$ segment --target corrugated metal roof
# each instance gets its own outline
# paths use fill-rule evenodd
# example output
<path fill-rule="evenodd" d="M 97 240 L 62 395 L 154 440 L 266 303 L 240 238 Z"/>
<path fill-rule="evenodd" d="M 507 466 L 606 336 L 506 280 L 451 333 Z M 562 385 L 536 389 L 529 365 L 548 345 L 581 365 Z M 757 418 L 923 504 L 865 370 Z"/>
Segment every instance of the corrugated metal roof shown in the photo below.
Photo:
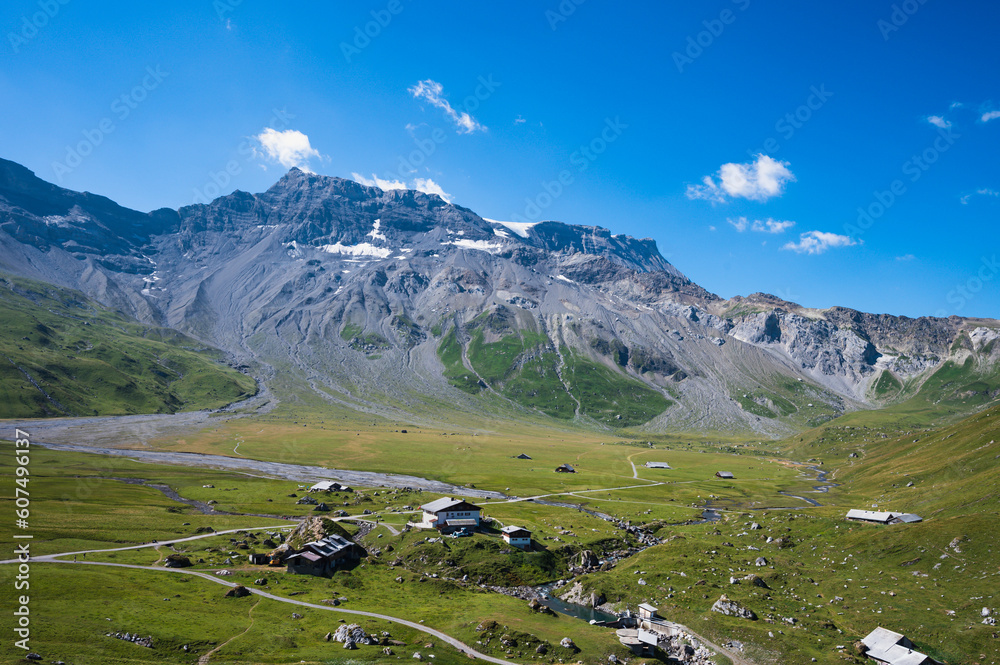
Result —
<path fill-rule="evenodd" d="M 435 513 L 454 509 L 459 506 L 466 505 L 470 507 L 470 510 L 480 510 L 480 508 L 463 500 L 449 497 L 443 497 L 434 501 L 428 503 L 421 506 L 421 509 L 426 512 Z"/>
<path fill-rule="evenodd" d="M 306 551 L 289 556 L 286 560 L 303 559 L 314 563 L 321 560 L 322 557 L 312 552 Z"/>
<path fill-rule="evenodd" d="M 530 534 L 531 532 L 525 528 L 518 526 L 506 526 L 501 529 L 501 532 L 507 534 L 511 534 L 519 532 L 524 532 Z"/>
<path fill-rule="evenodd" d="M 656 468 L 671 469 L 668 463 L 662 462 L 658 462 L 650 461 L 645 463 L 646 468 Z"/>
<path fill-rule="evenodd" d="M 848 511 L 847 516 L 848 519 L 857 519 L 861 520 L 885 523 L 899 513 L 869 511 L 865 510 L 852 509 Z"/>
<path fill-rule="evenodd" d="M 870 658 L 881 660 L 892 665 L 924 665 L 936 662 L 926 655 L 912 649 L 912 643 L 901 634 L 884 628 L 878 627 L 861 641 L 870 648 L 867 654 Z"/>
<path fill-rule="evenodd" d="M 445 524 L 448 526 L 460 527 L 477 526 L 478 524 L 477 520 L 469 518 L 462 519 L 452 519 L 446 520 Z"/>
<path fill-rule="evenodd" d="M 322 557 L 328 557 L 333 556 L 352 546 L 352 542 L 338 535 L 330 535 L 323 539 L 311 542 L 306 544 L 303 549 L 308 550 Z"/>
<path fill-rule="evenodd" d="M 909 523 L 921 522 L 922 518 L 915 514 L 907 513 L 895 515 L 895 519 L 899 520 L 900 522 Z"/>
<path fill-rule="evenodd" d="M 861 640 L 871 650 L 879 649 L 883 651 L 887 649 L 891 646 L 899 644 L 905 638 L 902 634 L 880 627 L 878 627 Z"/>

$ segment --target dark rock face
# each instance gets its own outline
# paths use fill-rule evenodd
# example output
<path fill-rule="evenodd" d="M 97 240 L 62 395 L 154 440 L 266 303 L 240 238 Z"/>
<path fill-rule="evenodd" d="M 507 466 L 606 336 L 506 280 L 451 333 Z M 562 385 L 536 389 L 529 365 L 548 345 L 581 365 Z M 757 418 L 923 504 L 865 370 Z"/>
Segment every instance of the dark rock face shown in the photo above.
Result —
<path fill-rule="evenodd" d="M 349 393 L 351 408 L 416 422 L 430 417 L 419 396 L 469 412 L 484 399 L 505 399 L 482 376 L 469 376 L 464 392 L 445 376 L 439 350 L 451 330 L 465 352 L 476 334 L 484 345 L 527 334 L 540 342 L 516 362 L 554 362 L 538 371 L 567 386 L 571 359 L 582 360 L 670 397 L 668 410 L 648 422 L 651 429 L 692 425 L 781 435 L 789 430 L 780 420 L 745 411 L 732 394 L 755 393 L 766 375 L 806 380 L 816 386 L 813 399 L 840 411 L 869 404 L 870 387 L 884 369 L 906 379 L 931 371 L 949 358 L 956 338 L 975 334 L 977 321 L 866 314 L 843 308 L 814 311 L 763 293 L 724 301 L 693 283 L 661 256 L 654 241 L 613 234 L 608 229 L 549 221 L 523 226 L 493 222 L 432 195 L 403 190 L 388 191 L 292 169 L 266 192 L 254 194 L 238 191 L 207 204 L 143 213 L 124 208 L 101 196 L 69 191 L 43 181 L 18 164 L 0 159 L 0 270 L 77 289 L 144 322 L 176 328 L 224 350 L 233 362 L 258 368 L 293 367 L 294 383 L 334 403 Z M 989 342 L 981 334 L 971 345 L 978 350 Z"/>

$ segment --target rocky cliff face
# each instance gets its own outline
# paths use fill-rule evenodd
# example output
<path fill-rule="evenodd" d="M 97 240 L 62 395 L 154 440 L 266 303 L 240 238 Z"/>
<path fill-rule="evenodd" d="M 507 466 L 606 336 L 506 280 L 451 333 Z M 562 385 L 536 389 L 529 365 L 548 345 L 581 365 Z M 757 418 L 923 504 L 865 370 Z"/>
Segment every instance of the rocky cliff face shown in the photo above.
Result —
<path fill-rule="evenodd" d="M 777 434 L 877 402 L 871 387 L 885 372 L 917 382 L 957 352 L 951 348 L 964 334 L 978 355 L 997 322 L 870 315 L 842 308 L 812 311 L 764 294 L 724 301 L 693 283 L 659 254 L 654 241 L 613 234 L 606 229 L 551 222 L 517 226 L 484 219 L 469 210 L 416 191 L 388 191 L 293 169 L 264 194 L 237 192 L 207 204 L 145 214 L 125 209 L 100 196 L 70 192 L 43 182 L 17 164 L 0 161 L 0 269 L 79 289 L 140 319 L 173 327 L 215 344 L 267 374 L 277 366 L 292 374 L 283 382 L 353 408 L 412 420 L 453 417 L 428 410 L 427 404 L 452 404 L 457 412 L 485 411 L 572 419 L 598 428 L 645 424 L 651 428 L 716 428 Z"/>

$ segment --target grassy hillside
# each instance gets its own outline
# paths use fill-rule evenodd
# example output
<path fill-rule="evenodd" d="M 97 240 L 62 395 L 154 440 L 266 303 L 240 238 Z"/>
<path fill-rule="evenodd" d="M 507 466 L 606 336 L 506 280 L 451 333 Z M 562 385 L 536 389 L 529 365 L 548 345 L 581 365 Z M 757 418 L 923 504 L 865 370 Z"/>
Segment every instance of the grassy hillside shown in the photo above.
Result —
<path fill-rule="evenodd" d="M 79 292 L 3 275 L 0 279 L 0 318 L 3 322 L 3 333 L 0 337 L 0 418 L 75 415 L 101 415 L 175 412 L 183 409 L 216 408 L 254 393 L 254 380 L 220 363 L 220 353 L 173 330 L 145 326 L 117 312 L 102 307 Z"/>
<path fill-rule="evenodd" d="M 542 333 L 505 327 L 497 331 L 494 317 L 482 315 L 468 326 L 469 342 L 464 352 L 473 372 L 462 361 L 462 347 L 456 327 L 450 328 L 439 344 L 438 355 L 445 367 L 443 374 L 453 386 L 473 394 L 478 394 L 488 388 L 518 404 L 555 418 L 569 420 L 579 414 L 615 428 L 641 425 L 666 410 L 672 402 L 636 378 L 597 363 L 567 348 L 556 351 L 550 339 Z M 485 330 L 502 333 L 496 341 L 486 341 Z"/>

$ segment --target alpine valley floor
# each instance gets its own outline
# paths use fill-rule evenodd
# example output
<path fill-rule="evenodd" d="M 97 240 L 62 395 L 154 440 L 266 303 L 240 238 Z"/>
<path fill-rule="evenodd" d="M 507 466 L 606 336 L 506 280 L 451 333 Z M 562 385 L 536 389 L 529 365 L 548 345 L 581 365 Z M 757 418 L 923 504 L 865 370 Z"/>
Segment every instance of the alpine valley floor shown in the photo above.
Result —
<path fill-rule="evenodd" d="M 958 420 L 907 425 L 906 419 L 859 411 L 782 441 L 617 433 L 613 435 L 542 425 L 459 427 L 449 431 L 353 418 L 286 419 L 280 410 L 242 418 L 220 415 L 176 435 L 155 430 L 148 439 L 108 426 L 106 438 L 76 439 L 81 450 L 47 449 L 40 444 L 60 438 L 9 420 L 4 429 L 26 428 L 34 442 L 30 451 L 31 547 L 31 647 L 48 663 L 333 663 L 423 658 L 446 663 L 468 660 L 462 651 L 510 662 L 607 662 L 610 657 L 637 662 L 612 631 L 565 615 L 538 612 L 525 601 L 526 588 L 561 581 L 554 593 L 596 598 L 607 611 L 624 611 L 646 601 L 732 657 L 716 656 L 715 663 L 865 663 L 853 645 L 878 625 L 905 634 L 923 652 L 945 663 L 998 662 L 1000 640 L 981 610 L 996 614 L 1000 554 L 996 550 L 999 407 Z M 325 500 L 347 513 L 338 519 L 368 552 L 358 565 L 327 578 L 292 575 L 280 569 L 249 565 L 246 554 L 265 551 L 263 533 L 288 532 L 315 507 L 297 502 L 308 479 L 282 473 L 285 464 L 369 472 L 367 483 Z M 446 492 L 480 504 L 491 523 L 471 538 L 428 540 L 432 533 L 407 527 L 419 506 Z M 342 620 L 397 642 L 390 647 L 362 645 L 348 653 L 324 639 Z M 921 514 L 921 523 L 885 526 L 845 521 L 848 508 L 875 508 Z M 531 529 L 535 550 L 522 553 L 503 546 L 497 528 L 513 524 Z M 754 612 L 756 620 L 727 616 L 710 609 L 722 595 Z M 401 471 L 428 480 L 427 490 L 407 489 L 390 476 Z M 245 585 L 259 594 L 231 599 L 215 582 Z M 17 561 L 0 564 L 0 585 L 13 590 Z M 4 443 L 1 473 L 13 479 L 14 445 Z M 169 554 L 183 554 L 196 563 L 182 570 L 164 567 Z M 588 550 L 609 565 L 579 570 L 580 553 Z M 113 637 L 125 632 L 152 638 L 152 649 Z M 7 640 L 0 649 L 6 663 L 25 656 Z M 239 466 L 241 459 L 269 462 L 268 472 Z M 126 455 L 82 452 L 88 447 L 134 451 Z M 184 464 L 154 462 L 157 452 L 169 452 Z M 700 520 L 706 506 L 718 510 L 718 521 Z M 226 456 L 228 468 L 216 469 L 211 456 Z M 554 473 L 559 464 L 571 464 L 577 473 Z M 667 462 L 671 469 L 645 468 L 648 461 Z M 717 479 L 716 471 L 731 471 L 735 479 Z M 576 648 L 559 646 L 569 636 Z"/>

